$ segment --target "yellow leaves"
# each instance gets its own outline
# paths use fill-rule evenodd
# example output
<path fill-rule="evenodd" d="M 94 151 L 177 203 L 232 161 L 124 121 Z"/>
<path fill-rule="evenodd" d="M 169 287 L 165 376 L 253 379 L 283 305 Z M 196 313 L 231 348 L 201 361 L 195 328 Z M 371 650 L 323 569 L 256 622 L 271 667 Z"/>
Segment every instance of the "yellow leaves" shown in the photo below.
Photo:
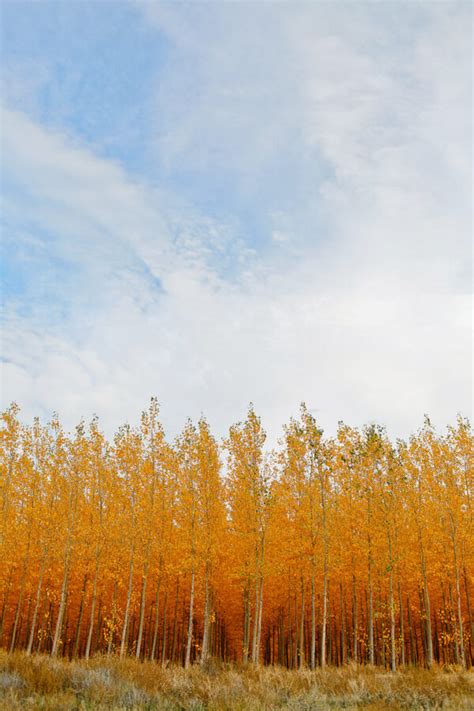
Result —
<path fill-rule="evenodd" d="M 406 445 L 394 446 L 380 429 L 356 430 L 341 424 L 335 439 L 325 438 L 310 412 L 302 405 L 299 418 L 288 423 L 282 448 L 271 457 L 264 451 L 265 433 L 252 406 L 245 421 L 232 426 L 226 439 L 227 467 L 223 477 L 219 446 L 206 420 L 189 421 L 174 444 L 166 442 L 159 420 L 158 404 L 153 400 L 137 428 L 125 425 L 109 443 L 94 420 L 88 428 L 82 423 L 71 436 L 64 432 L 57 417 L 49 427 L 20 425 L 16 407 L 3 414 L 0 432 L 1 509 L 1 587 L 6 590 L 5 639 L 12 633 L 18 600 L 22 599 L 21 620 L 31 619 L 39 589 L 36 631 L 46 649 L 54 629 L 64 579 L 66 587 L 65 648 L 73 638 L 81 614 L 80 636 L 84 637 L 92 612 L 93 638 L 101 651 L 120 646 L 129 589 L 129 650 L 134 648 L 141 618 L 146 626 L 145 640 L 150 644 L 154 622 L 158 618 L 158 641 L 161 645 L 166 606 L 167 646 L 171 646 L 173 624 L 185 639 L 192 571 L 195 579 L 195 635 L 201 633 L 207 589 L 211 624 L 222 625 L 232 654 L 241 654 L 243 591 L 251 597 L 249 617 L 255 619 L 256 592 L 263 589 L 263 636 L 272 634 L 284 610 L 285 624 L 295 626 L 304 602 L 305 627 L 309 627 L 311 594 L 319 613 L 326 579 L 330 625 L 340 632 L 345 607 L 344 625 L 350 626 L 354 594 L 358 608 L 357 637 L 367 645 L 368 567 L 379 643 L 389 644 L 390 614 L 405 615 L 405 641 L 408 605 L 413 625 L 427 625 L 426 587 L 431 599 L 431 619 L 437 618 L 441 643 L 451 649 L 460 638 L 456 574 L 459 578 L 461 616 L 467 617 L 465 588 L 472 580 L 472 433 L 464 420 L 441 437 L 428 425 Z M 390 580 L 398 598 L 389 604 Z M 200 637 L 194 637 L 195 654 L 201 651 Z M 401 631 L 396 629 L 398 650 Z"/>

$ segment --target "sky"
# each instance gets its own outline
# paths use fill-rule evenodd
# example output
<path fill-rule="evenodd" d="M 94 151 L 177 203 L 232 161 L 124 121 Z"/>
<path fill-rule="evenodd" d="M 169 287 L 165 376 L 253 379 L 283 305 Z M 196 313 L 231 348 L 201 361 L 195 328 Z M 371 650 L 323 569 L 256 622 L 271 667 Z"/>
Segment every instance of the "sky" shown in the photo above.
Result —
<path fill-rule="evenodd" d="M 36 415 L 47 421 L 55 410 L 68 428 L 96 413 L 108 435 L 124 422 L 137 423 L 151 396 L 158 396 L 164 428 L 174 437 L 188 417 L 206 416 L 218 436 L 244 417 L 252 401 L 273 445 L 303 400 L 328 434 L 335 433 L 339 420 L 358 427 L 373 421 L 386 426 L 391 437 L 406 437 L 422 424 L 425 412 L 439 428 L 472 414 L 472 10 L 469 2 L 142 2 L 110 1 L 30 2 L 3 0 L 1 26 L 2 261 L 1 388 L 2 408 L 16 400 L 27 422 Z"/>

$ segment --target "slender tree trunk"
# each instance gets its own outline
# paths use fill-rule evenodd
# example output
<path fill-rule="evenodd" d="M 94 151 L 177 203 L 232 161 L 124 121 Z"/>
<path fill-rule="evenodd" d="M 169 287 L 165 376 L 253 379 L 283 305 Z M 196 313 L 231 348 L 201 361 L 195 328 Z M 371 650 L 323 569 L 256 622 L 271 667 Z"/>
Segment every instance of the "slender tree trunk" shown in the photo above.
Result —
<path fill-rule="evenodd" d="M 43 631 L 44 612 L 45 602 L 44 597 L 41 601 L 40 606 L 38 610 L 38 636 L 39 638 L 37 651 L 39 652 L 39 648 L 42 640 L 42 635 L 39 633 Z M 34 640 L 31 636 L 31 629 L 30 632 L 31 648 L 29 654 L 33 653 Z"/>
<path fill-rule="evenodd" d="M 172 648 L 171 659 L 174 663 L 176 650 L 177 640 L 177 617 L 178 607 L 179 593 L 180 579 L 178 574 L 177 580 L 174 612 L 173 625 Z"/>
<path fill-rule="evenodd" d="M 186 650 L 185 663 L 185 668 L 189 668 L 191 659 L 191 651 L 193 632 L 194 601 L 195 574 L 194 565 L 191 574 L 191 579 L 190 602 L 189 613 L 188 630 Z"/>
<path fill-rule="evenodd" d="M 302 576 L 301 581 L 301 596 L 302 600 L 301 611 L 300 623 L 299 646 L 299 666 L 301 670 L 304 666 L 304 633 L 305 611 L 305 593 L 304 580 Z"/>
<path fill-rule="evenodd" d="M 157 646 L 159 625 L 159 602 L 161 582 L 161 574 L 160 576 L 157 585 L 155 604 L 155 617 L 153 637 L 152 646 L 150 657 L 151 661 L 155 659 L 155 654 L 157 650 Z"/>
<path fill-rule="evenodd" d="M 462 612 L 461 601 L 461 595 L 460 574 L 458 560 L 456 537 L 456 532 L 453 517 L 450 511 L 451 535 L 453 547 L 453 553 L 455 573 L 456 591 L 456 602 L 458 626 L 459 638 L 460 662 L 464 668 L 466 665 L 464 642 L 464 636 Z"/>
<path fill-rule="evenodd" d="M 137 659 L 140 658 L 141 647 L 142 643 L 143 635 L 145 613 L 146 595 L 147 584 L 149 567 L 149 547 L 148 545 L 147 557 L 145 565 L 143 578 L 142 583 L 139 620 L 139 627 L 136 651 L 135 655 Z"/>
<path fill-rule="evenodd" d="M 467 608 L 469 620 L 470 629 L 469 642 L 469 655 L 470 665 L 472 666 L 473 662 L 472 657 L 472 644 L 474 641 L 474 620 L 471 607 L 469 586 L 467 573 L 465 563 L 463 566 L 463 576 L 466 598 Z"/>
<path fill-rule="evenodd" d="M 41 589 L 43 585 L 43 580 L 44 570 L 46 563 L 46 557 L 45 555 L 41 563 L 40 574 L 38 580 L 38 585 L 36 586 L 36 590 L 35 607 L 33 613 L 33 618 L 31 621 L 30 635 L 28 641 L 28 646 L 26 647 L 26 651 L 27 655 L 30 655 L 33 649 L 33 643 L 35 636 L 36 621 L 38 618 L 38 612 L 40 604 L 41 596 Z"/>
<path fill-rule="evenodd" d="M 331 666 L 333 662 L 333 640 L 332 635 L 331 614 L 331 602 L 329 588 L 329 583 L 328 581 L 327 602 L 327 640 L 328 644 L 327 661 Z"/>
<path fill-rule="evenodd" d="M 425 615 L 426 617 L 425 621 L 426 643 L 426 656 L 427 666 L 430 667 L 433 665 L 433 646 L 432 637 L 431 614 L 431 607 L 430 600 L 427 583 L 426 577 L 425 575 L 424 584 L 424 593 Z"/>
<path fill-rule="evenodd" d="M 23 637 L 21 645 L 22 649 L 26 649 L 27 642 L 29 635 L 30 623 L 30 619 L 32 608 L 32 599 L 31 594 L 28 597 L 28 603 L 25 622 L 25 628 Z"/>
<path fill-rule="evenodd" d="M 69 543 L 66 554 L 61 592 L 61 593 L 56 624 L 51 653 L 52 657 L 58 656 L 57 655 L 61 638 L 61 634 L 66 603 L 69 576 L 70 556 Z"/>
<path fill-rule="evenodd" d="M 97 631 L 96 633 L 95 648 L 98 649 L 100 648 L 100 639 L 102 631 L 103 620 L 102 605 L 102 600 L 99 596 L 98 611 Z"/>
<path fill-rule="evenodd" d="M 311 668 L 313 671 L 316 667 L 316 607 L 315 580 L 314 561 L 313 557 L 312 564 L 311 591 Z"/>
<path fill-rule="evenodd" d="M 368 606 L 368 636 L 369 658 L 369 662 L 371 665 L 375 664 L 374 634 L 373 607 L 373 592 L 371 576 L 371 570 L 369 573 L 369 583 Z"/>
<path fill-rule="evenodd" d="M 73 654 L 74 657 L 77 657 L 79 647 L 81 630 L 83 614 L 84 610 L 84 603 L 87 587 L 88 578 L 87 573 L 84 577 L 83 587 L 81 595 L 81 599 L 79 613 L 77 622 L 75 638 Z"/>
<path fill-rule="evenodd" d="M 116 608 L 117 602 L 116 604 L 117 594 L 117 579 L 115 579 L 114 584 L 113 596 L 112 603 L 112 627 L 110 631 L 110 635 L 108 641 L 107 650 L 107 654 L 110 655 L 112 651 L 113 641 L 115 633 L 116 613 Z"/>
<path fill-rule="evenodd" d="M 326 643 L 327 621 L 327 569 L 324 573 L 323 588 L 323 610 L 322 615 L 321 638 L 321 666 L 323 669 L 326 665 Z M 327 567 L 325 564 L 325 568 Z"/>
<path fill-rule="evenodd" d="M 250 594 L 249 585 L 247 581 L 244 591 L 244 608 L 243 651 L 243 663 L 245 666 L 248 662 L 249 655 L 250 637 Z"/>
<path fill-rule="evenodd" d="M 328 590 L 328 538 L 326 514 L 326 500 L 324 479 L 322 474 L 320 475 L 321 495 L 322 519 L 324 553 L 323 576 L 323 611 L 321 637 L 321 666 L 323 669 L 326 665 L 326 646 L 327 624 Z"/>
<path fill-rule="evenodd" d="M 420 626 L 421 638 L 422 650 L 425 662 L 427 665 L 427 645 L 426 618 L 426 612 L 424 606 L 425 605 L 424 598 L 424 590 L 420 589 L 419 591 L 420 609 L 420 618 L 419 622 Z M 423 611 L 424 609 L 424 615 Z"/>
<path fill-rule="evenodd" d="M 425 625 L 426 657 L 426 663 L 429 669 L 433 664 L 433 645 L 432 638 L 431 615 L 431 607 L 428 587 L 425 555 L 422 534 L 420 526 L 418 526 L 419 549 L 422 575 L 423 581 L 423 599 L 425 611 Z"/>
<path fill-rule="evenodd" d="M 405 644 L 404 621 L 403 604 L 401 590 L 401 586 L 400 579 L 398 579 L 398 592 L 399 604 L 400 634 L 401 656 L 400 662 L 401 666 L 405 666 Z"/>
<path fill-rule="evenodd" d="M 341 617 L 341 664 L 344 665 L 346 661 L 346 635 L 345 626 L 346 622 L 345 617 L 345 609 L 343 589 L 342 583 L 340 583 L 340 595 Z"/>
<path fill-rule="evenodd" d="M 457 629 L 455 607 L 453 598 L 452 587 L 450 580 L 448 584 L 449 586 L 450 610 L 450 617 L 452 621 L 451 631 L 454 642 L 454 658 L 456 664 L 460 664 L 460 658 L 459 645 L 457 633 Z"/>
<path fill-rule="evenodd" d="M 162 646 L 161 659 L 162 667 L 164 667 L 166 662 L 166 655 L 167 633 L 167 606 L 168 592 L 166 589 L 165 596 L 164 608 L 163 617 L 163 637 Z"/>
<path fill-rule="evenodd" d="M 353 658 L 356 663 L 358 662 L 358 613 L 357 596 L 355 575 L 353 573 L 353 638 Z"/>
<path fill-rule="evenodd" d="M 278 663 L 280 666 L 284 666 L 285 650 L 285 644 L 284 621 L 283 612 L 284 611 L 280 610 L 279 618 L 278 641 Z"/>
<path fill-rule="evenodd" d="M 414 634 L 411 615 L 411 608 L 409 599 L 407 596 L 407 614 L 408 622 L 410 637 L 410 663 L 415 665 L 416 661 L 416 652 Z"/>
<path fill-rule="evenodd" d="M 256 561 L 255 584 L 255 604 L 253 626 L 252 649 L 252 662 L 257 664 L 257 631 L 258 627 L 259 607 L 259 601 L 260 597 L 259 592 L 259 572 L 258 549 L 256 552 Z"/>
<path fill-rule="evenodd" d="M 292 668 L 293 654 L 293 644 L 292 629 L 291 606 L 291 588 L 289 582 L 288 597 L 288 668 Z"/>
<path fill-rule="evenodd" d="M 99 557 L 97 553 L 96 558 L 96 562 L 93 585 L 91 604 L 88 633 L 87 638 L 85 652 L 85 659 L 88 660 L 90 656 L 91 645 L 94 625 L 97 588 L 97 582 L 99 567 Z"/>
<path fill-rule="evenodd" d="M 263 574 L 260 581 L 260 588 L 258 620 L 257 641 L 256 660 L 257 664 L 259 661 L 259 657 L 261 641 L 262 618 L 263 610 L 263 595 L 264 585 Z"/>
<path fill-rule="evenodd" d="M 292 664 L 294 669 L 298 669 L 298 617 L 297 596 L 297 592 L 295 589 L 294 594 L 294 645 L 293 647 L 294 651 L 294 655 Z"/>
<path fill-rule="evenodd" d="M 121 637 L 120 656 L 121 657 L 125 656 L 128 631 L 130 610 L 133 581 L 134 553 L 134 547 L 132 547 L 129 564 L 129 576 L 128 587 L 125 611 Z"/>
<path fill-rule="evenodd" d="M 51 656 L 53 657 L 57 656 L 61 639 L 61 635 L 68 591 L 69 573 L 73 543 L 73 535 L 75 527 L 76 511 L 77 500 L 76 496 L 77 476 L 74 470 L 70 475 L 74 478 L 70 484 L 68 508 L 67 535 L 64 562 L 64 567 L 63 580 L 57 618 L 55 631 L 52 645 Z"/>
<path fill-rule="evenodd" d="M 393 584 L 393 562 L 392 543 L 390 529 L 387 530 L 389 553 L 389 564 L 390 568 L 389 579 L 389 598 L 390 620 L 390 664 L 392 673 L 396 671 L 396 652 L 395 629 L 395 610 Z"/>
<path fill-rule="evenodd" d="M 204 611 L 203 632 L 201 658 L 201 665 L 204 665 L 207 661 L 209 654 L 209 635 L 210 613 L 209 577 L 210 567 L 209 561 L 206 561 L 205 572 L 205 592 Z"/>

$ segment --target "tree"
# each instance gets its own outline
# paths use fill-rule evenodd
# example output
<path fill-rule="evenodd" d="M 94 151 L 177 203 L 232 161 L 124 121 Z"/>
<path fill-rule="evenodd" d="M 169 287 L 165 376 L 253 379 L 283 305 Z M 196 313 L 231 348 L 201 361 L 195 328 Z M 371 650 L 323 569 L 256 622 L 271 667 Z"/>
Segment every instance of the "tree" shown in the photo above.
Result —
<path fill-rule="evenodd" d="M 263 465 L 263 446 L 266 436 L 251 404 L 248 411 L 246 421 L 232 426 L 225 444 L 228 454 L 227 489 L 230 509 L 231 533 L 241 561 L 238 574 L 242 584 L 244 615 L 242 654 L 245 664 L 248 659 L 250 648 L 250 634 L 252 614 L 252 591 L 254 596 L 251 658 L 254 663 L 259 662 L 263 603 L 265 541 L 269 498 L 269 483 L 267 473 Z"/>

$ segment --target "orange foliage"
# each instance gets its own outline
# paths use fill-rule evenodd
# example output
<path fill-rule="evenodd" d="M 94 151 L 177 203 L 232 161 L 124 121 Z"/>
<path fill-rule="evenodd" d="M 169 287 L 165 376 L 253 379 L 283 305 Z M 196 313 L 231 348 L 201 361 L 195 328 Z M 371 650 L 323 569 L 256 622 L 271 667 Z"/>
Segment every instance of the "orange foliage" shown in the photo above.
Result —
<path fill-rule="evenodd" d="M 65 433 L 57 417 L 46 427 L 36 419 L 30 427 L 21 423 L 16 404 L 2 414 L 0 434 L 1 495 L 0 642 L 5 648 L 72 657 L 114 652 L 159 662 L 204 663 L 212 656 L 228 661 L 280 664 L 291 668 L 355 662 L 383 665 L 393 670 L 406 664 L 456 663 L 471 667 L 474 655 L 472 580 L 474 562 L 472 432 L 469 423 L 461 418 L 441 436 L 428 421 L 407 441 L 391 442 L 382 428 L 353 429 L 341 423 L 335 438 L 326 438 L 306 408 L 286 426 L 279 451 L 265 452 L 263 426 L 251 406 L 246 421 L 232 426 L 221 448 L 203 418 L 195 425 L 189 421 L 175 443 L 167 441 L 159 420 L 158 404 L 153 398 L 138 427 L 123 426 L 109 443 L 95 418 L 88 427 L 81 422 L 71 436 Z"/>

